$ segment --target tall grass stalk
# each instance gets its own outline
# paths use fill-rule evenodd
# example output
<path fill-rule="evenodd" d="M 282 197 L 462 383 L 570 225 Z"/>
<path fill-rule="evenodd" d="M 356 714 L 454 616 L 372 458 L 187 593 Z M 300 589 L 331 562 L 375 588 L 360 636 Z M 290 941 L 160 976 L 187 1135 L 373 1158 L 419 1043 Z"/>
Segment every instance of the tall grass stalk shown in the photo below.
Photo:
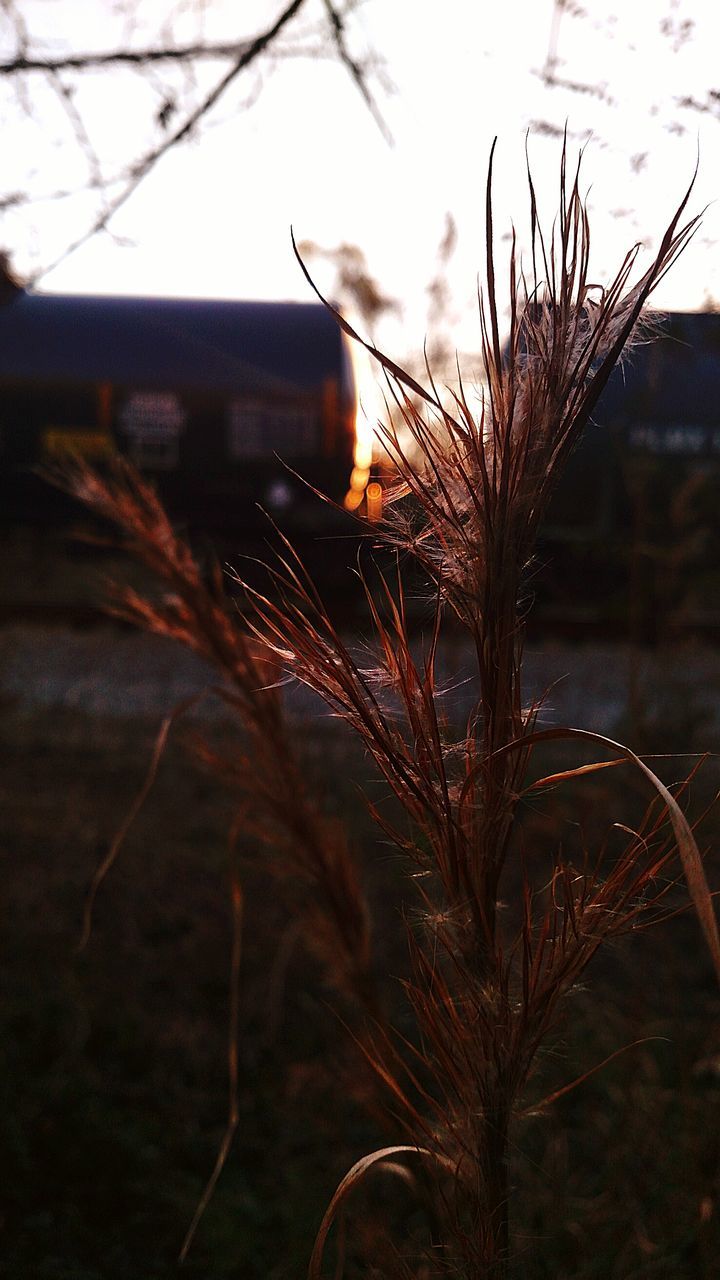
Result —
<path fill-rule="evenodd" d="M 87 503 L 122 526 L 135 549 L 163 578 L 170 592 L 160 606 L 125 592 L 120 607 L 145 627 L 177 637 L 216 663 L 227 679 L 223 694 L 239 716 L 251 743 L 245 759 L 217 765 L 242 794 L 242 815 L 265 840 L 279 875 L 303 883 L 299 899 L 309 938 L 337 992 L 360 1009 L 359 1056 L 373 1071 L 395 1129 L 394 1143 L 362 1158 L 341 1183 L 324 1218 L 310 1266 L 311 1278 L 321 1276 L 324 1246 L 333 1221 L 358 1183 L 382 1162 L 409 1161 L 434 1208 L 431 1244 L 415 1262 L 388 1257 L 378 1273 L 504 1280 L 511 1258 L 508 1165 L 511 1126 L 542 1099 L 531 1099 L 538 1052 L 558 1022 L 561 1004 L 604 943 L 662 917 L 679 858 L 719 975 L 720 941 L 699 851 L 677 799 L 630 749 L 586 730 L 538 727 L 539 704 L 525 702 L 522 680 L 528 570 L 547 503 L 619 357 L 642 328 L 645 301 L 689 241 L 698 219 L 681 223 L 690 193 L 682 200 L 645 272 L 633 281 L 638 245 L 629 252 L 607 286 L 594 285 L 589 277 L 590 227 L 580 188 L 580 163 L 570 174 L 563 149 L 558 214 L 550 234 L 541 229 L 532 177 L 528 170 L 531 246 L 527 263 L 510 247 L 509 340 L 502 346 L 492 215 L 492 155 L 488 172 L 486 288 L 479 307 L 484 390 L 471 395 L 460 377 L 456 391 L 442 395 L 431 378 L 425 387 L 374 347 L 367 347 L 383 368 L 390 410 L 381 437 L 397 478 L 373 537 L 398 554 L 398 571 L 362 579 L 375 640 L 372 658 L 363 659 L 344 641 L 290 545 L 269 571 L 273 590 L 247 586 L 246 631 L 230 622 L 217 584 L 209 590 L 147 486 L 126 470 L 113 482 L 76 468 L 72 485 Z M 367 908 L 345 830 L 324 816 L 297 762 L 277 691 L 267 685 L 267 654 L 287 673 L 311 688 L 358 737 L 394 796 L 399 817 L 369 805 L 386 836 L 409 863 L 422 919 L 408 928 L 413 970 L 405 990 L 417 1024 L 412 1043 L 388 1027 L 374 988 Z M 519 858 L 515 838 L 522 799 L 619 761 L 639 771 L 648 785 L 648 809 L 638 829 L 622 828 L 622 847 L 591 852 L 572 863 L 559 849 L 549 878 Z M 447 619 L 467 634 L 476 668 L 478 699 L 462 733 L 453 734 L 444 715 L 436 658 Z M 601 759 L 528 782 L 531 759 L 547 740 L 563 738 L 594 744 Z M 402 565 L 407 558 L 424 576 L 431 605 L 426 639 L 420 653 L 409 617 Z"/>

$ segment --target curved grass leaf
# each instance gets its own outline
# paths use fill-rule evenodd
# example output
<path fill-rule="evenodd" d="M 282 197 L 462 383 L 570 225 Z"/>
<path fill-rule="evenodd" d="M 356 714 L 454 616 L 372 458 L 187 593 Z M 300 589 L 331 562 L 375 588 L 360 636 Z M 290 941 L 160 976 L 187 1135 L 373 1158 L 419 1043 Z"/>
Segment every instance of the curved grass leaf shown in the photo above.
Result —
<path fill-rule="evenodd" d="M 454 1166 L 444 1158 L 428 1149 L 409 1145 L 394 1145 L 379 1149 L 363 1157 L 355 1163 L 339 1184 L 323 1217 L 315 1242 L 308 1270 L 308 1280 L 320 1280 L 324 1248 L 328 1234 L 339 1209 L 349 1194 L 374 1166 L 395 1156 L 408 1154 L 428 1158 L 443 1167 L 449 1172 L 454 1172 Z"/>
<path fill-rule="evenodd" d="M 530 747 L 541 742 L 566 738 L 575 738 L 598 744 L 637 767 L 650 783 L 664 802 L 671 823 L 689 892 L 709 949 L 716 975 L 720 983 L 720 935 L 709 886 L 706 878 L 701 855 L 691 829 L 677 801 L 667 787 L 646 763 L 628 747 L 594 731 L 558 726 L 532 732 L 501 747 L 494 754 L 495 758 Z"/>

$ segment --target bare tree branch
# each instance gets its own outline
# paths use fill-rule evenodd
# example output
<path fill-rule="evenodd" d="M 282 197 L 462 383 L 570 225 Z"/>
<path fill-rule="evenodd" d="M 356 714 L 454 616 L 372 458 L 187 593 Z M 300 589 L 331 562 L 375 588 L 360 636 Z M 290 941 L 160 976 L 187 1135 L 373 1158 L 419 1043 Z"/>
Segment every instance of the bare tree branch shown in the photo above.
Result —
<path fill-rule="evenodd" d="M 369 92 L 364 68 L 351 56 L 345 37 L 345 28 L 343 16 L 332 0 L 323 0 L 327 12 L 334 40 L 340 60 L 348 69 L 366 104 L 387 142 L 392 143 L 392 138 Z"/>
<path fill-rule="evenodd" d="M 221 60 L 242 57 L 256 42 L 244 40 L 218 43 L 217 44 L 200 42 L 176 47 L 148 48 L 140 50 L 116 49 L 112 51 L 64 55 L 59 57 L 33 56 L 26 53 L 0 63 L 0 75 L 11 76 L 32 72 L 90 71 L 105 67 L 125 65 L 140 67 L 161 62 L 178 62 Z"/>
<path fill-rule="evenodd" d="M 281 0 L 279 14 L 266 29 L 251 38 L 204 39 L 204 7 L 200 0 L 168 10 L 166 23 L 157 27 L 154 38 L 139 41 L 133 25 L 114 35 L 111 48 L 86 51 L 48 49 L 47 53 L 25 20 L 15 0 L 0 0 L 0 8 L 15 39 L 14 53 L 0 62 L 0 82 L 14 87 L 20 107 L 34 120 L 38 79 L 47 83 L 59 98 L 76 149 L 84 157 L 88 181 L 79 187 L 70 181 L 51 193 L 38 191 L 37 182 L 30 182 L 27 191 L 15 179 L 11 191 L 0 195 L 0 210 L 70 198 L 85 191 L 97 193 L 97 204 L 88 224 L 50 260 L 26 275 L 32 285 L 100 232 L 107 232 L 113 218 L 168 153 L 192 137 L 243 73 L 268 56 L 330 56 L 346 69 L 386 140 L 391 137 L 367 83 L 374 66 L 351 50 L 347 22 L 362 0 L 321 0 L 313 6 L 312 0 Z M 75 98 L 85 75 L 114 72 L 140 76 L 155 100 L 150 119 L 154 135 L 122 161 L 109 165 L 79 98 Z M 195 35 L 175 45 L 172 30 L 192 12 Z M 179 88 L 177 71 L 188 73 L 190 81 Z M 259 92 L 258 87 L 241 106 L 245 110 Z M 202 79 L 193 73 L 203 66 Z M 137 14 L 132 6 L 125 12 Z"/>
<path fill-rule="evenodd" d="M 101 212 L 88 228 L 69 245 L 63 251 L 54 261 L 41 272 L 32 277 L 30 283 L 34 284 L 40 276 L 52 270 L 100 231 L 106 229 L 109 221 L 130 198 L 160 160 L 172 149 L 186 139 L 217 102 L 237 77 L 249 64 L 263 53 L 286 25 L 294 18 L 306 0 L 292 0 L 271 27 L 245 46 L 231 67 L 204 97 L 200 104 L 187 114 L 181 125 L 166 137 L 161 144 L 147 151 L 134 165 L 129 179 L 118 194 L 108 200 Z"/>

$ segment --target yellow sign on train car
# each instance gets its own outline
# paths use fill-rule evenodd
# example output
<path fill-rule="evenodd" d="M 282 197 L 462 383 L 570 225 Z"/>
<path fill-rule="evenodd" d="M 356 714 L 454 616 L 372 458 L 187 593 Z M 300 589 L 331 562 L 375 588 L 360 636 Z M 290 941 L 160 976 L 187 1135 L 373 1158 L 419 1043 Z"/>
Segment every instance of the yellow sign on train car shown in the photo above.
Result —
<path fill-rule="evenodd" d="M 98 460 L 111 457 L 116 452 L 114 441 L 106 430 L 57 427 L 47 427 L 42 434 L 42 452 L 46 458 L 54 458 L 75 456 L 91 460 Z"/>

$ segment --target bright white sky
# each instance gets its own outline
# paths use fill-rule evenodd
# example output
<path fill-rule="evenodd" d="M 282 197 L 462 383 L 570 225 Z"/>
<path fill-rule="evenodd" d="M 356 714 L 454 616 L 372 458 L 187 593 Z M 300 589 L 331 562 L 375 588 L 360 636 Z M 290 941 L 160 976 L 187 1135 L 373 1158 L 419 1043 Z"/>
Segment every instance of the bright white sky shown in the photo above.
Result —
<path fill-rule="evenodd" d="M 606 98 L 547 89 L 540 78 L 553 28 L 553 0 L 448 0 L 432 5 L 413 0 L 367 0 L 361 25 L 383 58 L 397 92 L 389 97 L 377 86 L 374 94 L 396 143 L 388 147 L 345 71 L 331 62 L 286 60 L 267 77 L 255 105 L 238 117 L 235 98 L 220 106 L 198 141 L 169 155 L 111 224 L 130 246 L 99 236 L 42 279 L 49 290 L 305 299 L 311 296 L 291 253 L 289 230 L 329 248 L 346 241 L 360 246 L 383 292 L 403 299 L 403 327 L 385 338 L 399 357 L 418 348 L 429 325 L 425 287 L 433 275 L 447 210 L 456 220 L 460 241 L 448 271 L 454 304 L 457 345 L 466 351 L 475 346 L 474 303 L 478 270 L 482 268 L 485 172 L 492 137 L 499 135 L 496 171 L 498 241 L 512 214 L 522 235 L 525 227 L 524 135 L 534 119 L 562 128 L 566 118 L 575 147 L 592 135 L 583 165 L 594 217 L 597 278 L 606 280 L 635 239 L 656 243 L 692 174 L 699 140 L 701 169 L 691 212 L 718 198 L 720 183 L 720 100 L 704 113 L 688 111 L 678 101 L 691 94 L 702 104 L 719 85 L 720 7 L 712 0 L 593 0 L 582 20 L 567 6 L 557 33 L 558 75 L 577 82 L 600 82 Z M 3 181 L 6 190 L 22 185 L 24 173 L 41 172 L 47 188 L 82 181 L 82 161 L 62 147 L 50 146 L 54 105 L 39 94 L 34 119 L 17 130 Z M 656 302 L 689 310 L 720 296 L 720 213 L 717 204 L 707 211 L 702 229 Z M 84 226 L 79 206 L 65 201 L 42 215 L 6 215 L 3 238 L 20 267 L 33 253 L 46 262 Z M 98 80 L 75 99 L 90 111 L 93 136 L 121 152 L 132 143 L 136 109 L 130 96 L 109 106 Z M 548 215 L 554 214 L 559 142 L 536 131 L 530 145 L 535 175 Z M 265 24 L 280 8 L 279 0 L 261 0 L 245 8 L 234 2 Z M 322 288 L 331 288 L 332 269 L 319 262 L 313 265 Z M 85 28 L 86 48 L 96 37 Z"/>

